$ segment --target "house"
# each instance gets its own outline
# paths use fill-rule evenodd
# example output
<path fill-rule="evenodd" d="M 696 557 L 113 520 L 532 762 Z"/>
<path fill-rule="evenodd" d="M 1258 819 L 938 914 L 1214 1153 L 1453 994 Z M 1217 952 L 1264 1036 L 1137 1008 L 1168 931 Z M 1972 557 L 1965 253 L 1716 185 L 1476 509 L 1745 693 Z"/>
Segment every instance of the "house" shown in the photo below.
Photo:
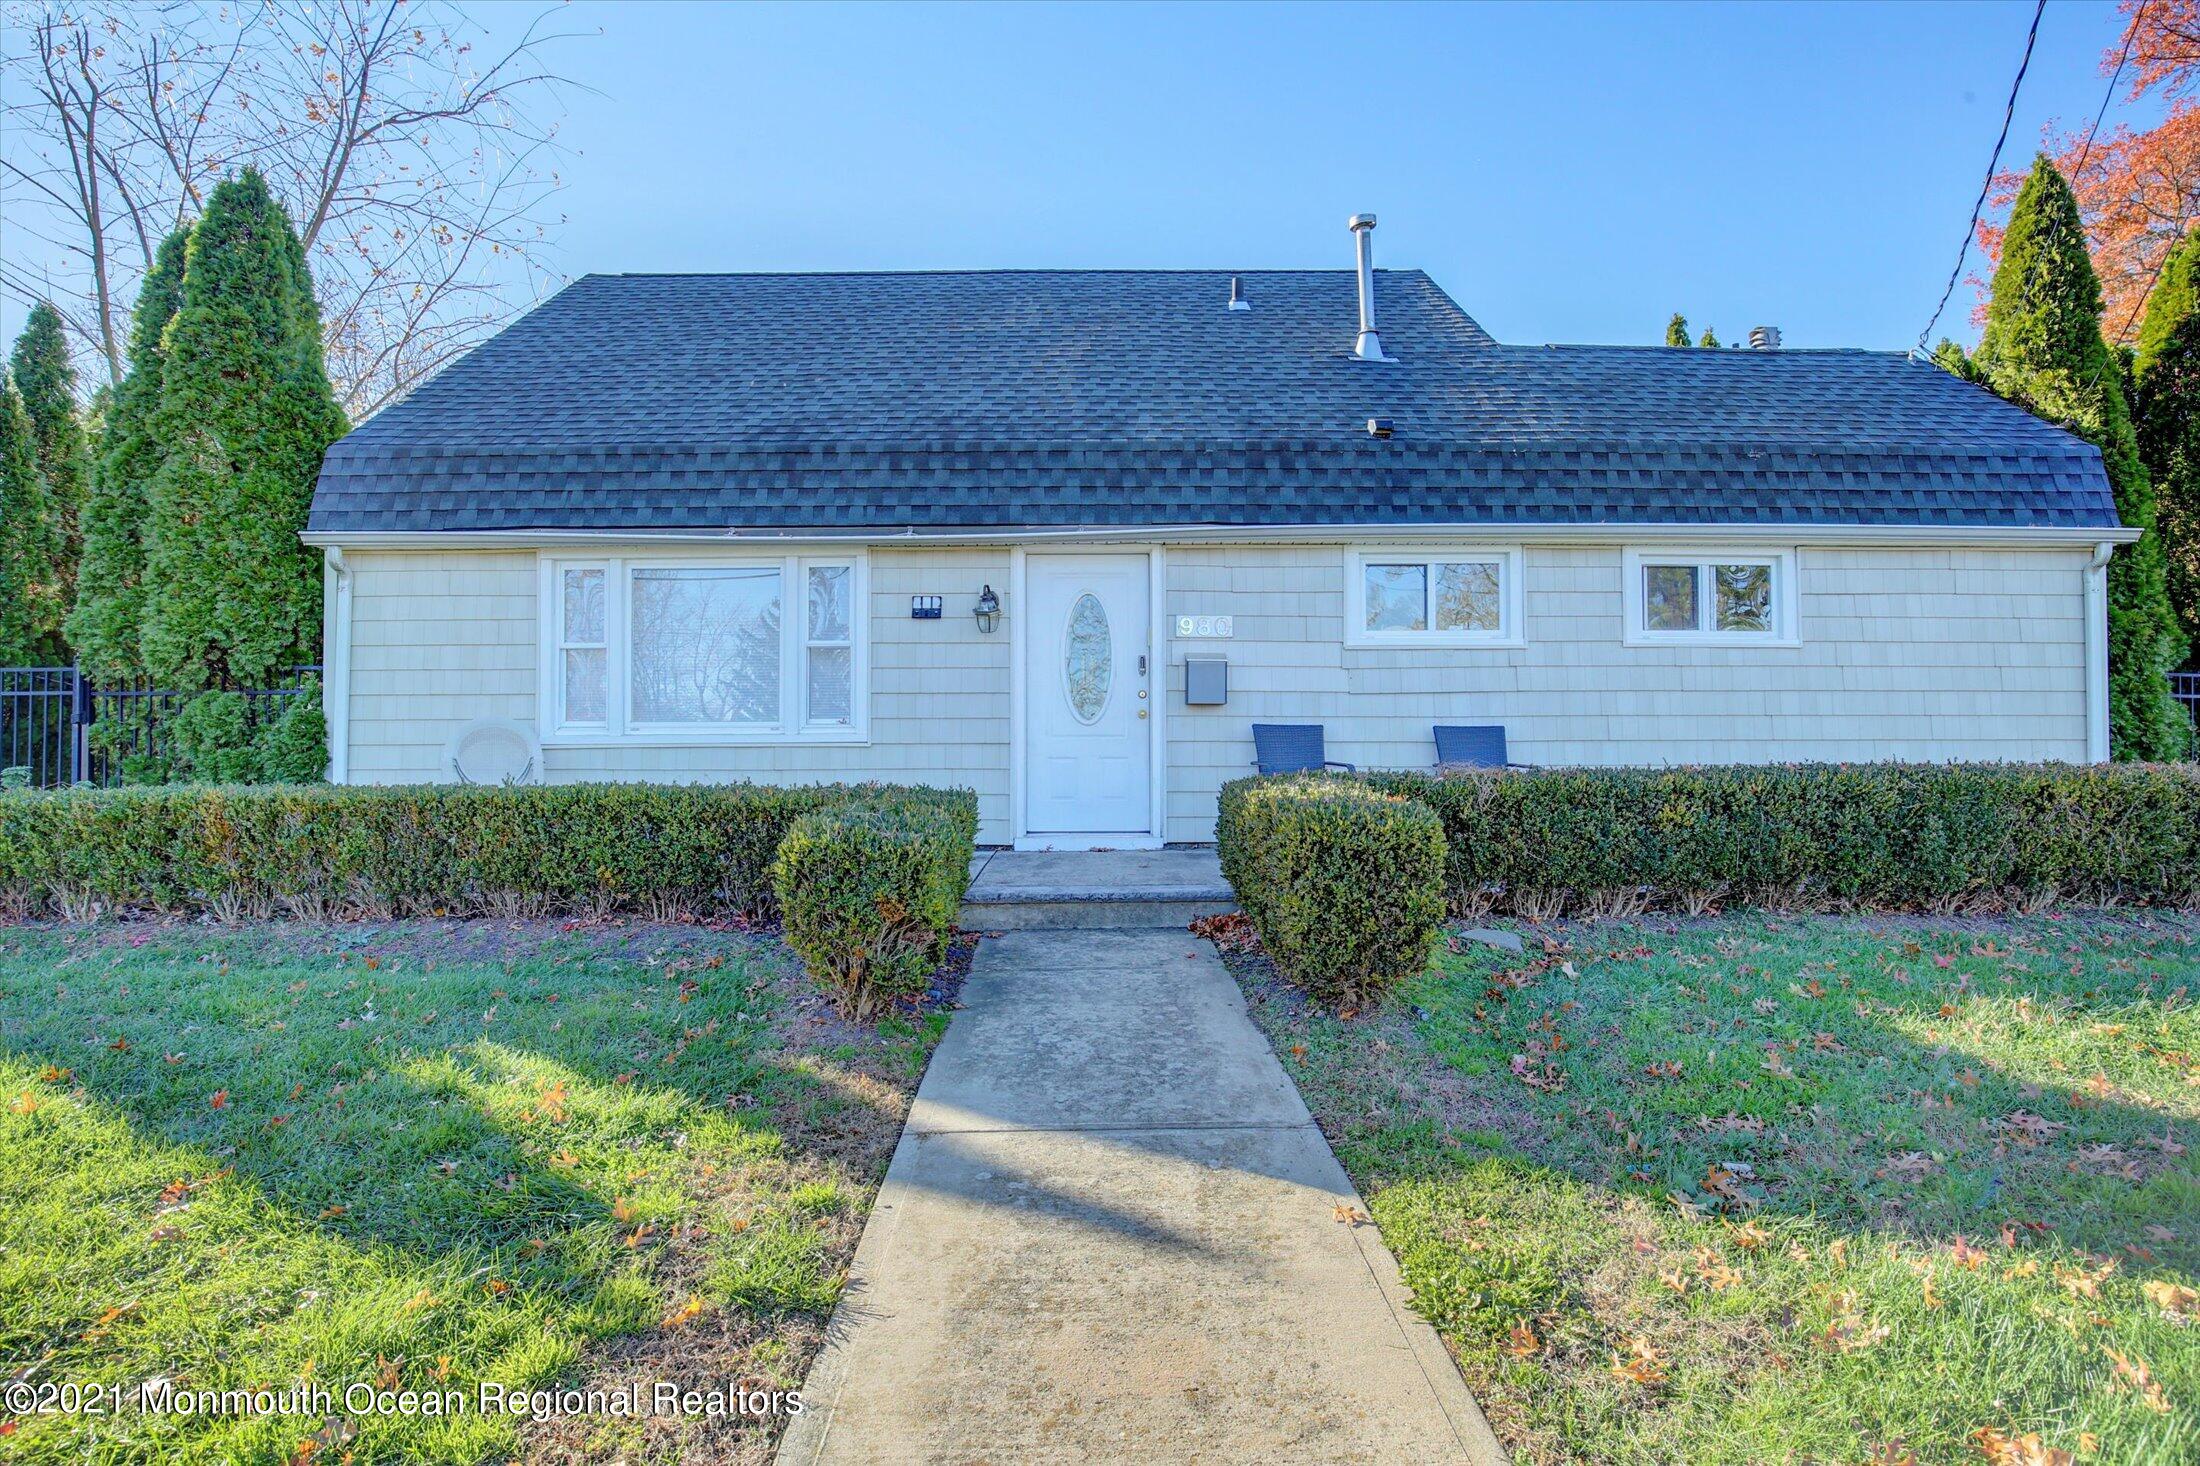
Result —
<path fill-rule="evenodd" d="M 2097 760 L 2106 757 L 2105 559 L 2123 531 L 2095 448 L 1933 367 L 1888 352 L 1501 346 L 1420 270 L 1372 271 L 1363 215 L 1357 269 L 1318 271 L 1036 271 L 584 277 L 328 452 L 304 538 L 325 550 L 332 777 L 349 782 L 448 780 L 467 730 L 502 725 L 530 748 L 529 776 L 567 780 L 903 780 L 975 787 L 987 843 L 1114 847 L 1211 839 L 1218 786 L 1251 769 L 1253 721 L 1324 724 L 1330 757 L 1373 767 L 1429 767 L 1434 723 L 1503 724 L 1515 759 L 1547 765 L 1886 759 Z"/>

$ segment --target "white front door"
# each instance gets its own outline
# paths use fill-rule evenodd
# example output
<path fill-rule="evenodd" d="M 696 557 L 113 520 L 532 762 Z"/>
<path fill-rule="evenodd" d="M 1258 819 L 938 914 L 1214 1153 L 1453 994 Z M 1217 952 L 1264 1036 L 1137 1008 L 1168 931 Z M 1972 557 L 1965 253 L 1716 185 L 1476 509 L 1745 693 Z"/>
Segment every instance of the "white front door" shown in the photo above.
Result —
<path fill-rule="evenodd" d="M 1028 555 L 1025 560 L 1025 609 L 1021 629 L 1024 663 L 1026 832 L 1031 835 L 1151 835 L 1152 831 L 1151 740 L 1154 678 L 1149 675 L 1150 631 L 1149 558 L 1142 554 Z"/>

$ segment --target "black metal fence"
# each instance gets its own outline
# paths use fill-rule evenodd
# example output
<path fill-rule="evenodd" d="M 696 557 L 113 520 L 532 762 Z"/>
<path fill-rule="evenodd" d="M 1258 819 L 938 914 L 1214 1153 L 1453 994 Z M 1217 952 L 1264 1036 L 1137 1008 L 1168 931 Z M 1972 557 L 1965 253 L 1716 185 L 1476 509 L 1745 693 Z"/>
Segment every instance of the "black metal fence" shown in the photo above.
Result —
<path fill-rule="evenodd" d="M 137 684 L 97 685 L 74 667 L 0 667 L 0 770 L 24 770 L 8 775 L 8 782 L 51 788 L 85 781 L 104 786 L 123 782 L 125 770 L 138 760 L 163 754 L 166 723 L 192 694 Z M 293 667 L 277 686 L 244 690 L 248 721 L 256 725 L 278 715 L 290 700 L 308 691 L 323 669 L 314 665 Z"/>
<path fill-rule="evenodd" d="M 2169 675 L 2171 693 L 2193 721 L 2196 728 L 2200 728 L 2200 672 L 2176 672 Z"/>

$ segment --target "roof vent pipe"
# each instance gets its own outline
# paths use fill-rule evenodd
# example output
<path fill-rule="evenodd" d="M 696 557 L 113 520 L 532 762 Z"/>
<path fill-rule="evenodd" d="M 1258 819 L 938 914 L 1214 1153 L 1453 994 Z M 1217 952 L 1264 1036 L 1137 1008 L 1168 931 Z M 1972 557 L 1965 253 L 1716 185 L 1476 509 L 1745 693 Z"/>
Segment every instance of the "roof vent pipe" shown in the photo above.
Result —
<path fill-rule="evenodd" d="M 1354 347 L 1354 356 L 1366 361 L 1387 361 L 1377 327 L 1371 247 L 1371 236 L 1377 220 L 1373 214 L 1354 214 L 1347 223 L 1355 238 L 1358 293 L 1359 328 Z"/>
<path fill-rule="evenodd" d="M 1250 303 L 1244 296 L 1240 277 L 1232 275 L 1230 283 L 1230 296 L 1227 309 L 1231 311 L 1246 311 L 1251 309 Z"/>
<path fill-rule="evenodd" d="M 1769 351 L 1781 349 L 1781 333 L 1777 326 L 1756 326 L 1749 329 L 1748 340 L 1751 349 Z"/>

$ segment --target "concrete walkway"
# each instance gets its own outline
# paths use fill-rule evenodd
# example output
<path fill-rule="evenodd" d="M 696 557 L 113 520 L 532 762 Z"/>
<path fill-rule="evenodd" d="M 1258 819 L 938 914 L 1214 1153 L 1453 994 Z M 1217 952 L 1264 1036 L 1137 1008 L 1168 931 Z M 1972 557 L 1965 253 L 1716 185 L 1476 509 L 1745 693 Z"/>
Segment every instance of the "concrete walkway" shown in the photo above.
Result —
<path fill-rule="evenodd" d="M 1272 1461 L 1497 1462 L 1503 1455 L 1437 1336 L 1409 1312 L 1394 1264 L 1373 1228 L 1339 1221 L 1338 1207 L 1364 1209 L 1210 946 L 1179 930 L 1020 931 L 982 942 L 961 1011 L 932 1060 L 857 1253 L 849 1285 L 780 1452 L 781 1462 Z"/>

